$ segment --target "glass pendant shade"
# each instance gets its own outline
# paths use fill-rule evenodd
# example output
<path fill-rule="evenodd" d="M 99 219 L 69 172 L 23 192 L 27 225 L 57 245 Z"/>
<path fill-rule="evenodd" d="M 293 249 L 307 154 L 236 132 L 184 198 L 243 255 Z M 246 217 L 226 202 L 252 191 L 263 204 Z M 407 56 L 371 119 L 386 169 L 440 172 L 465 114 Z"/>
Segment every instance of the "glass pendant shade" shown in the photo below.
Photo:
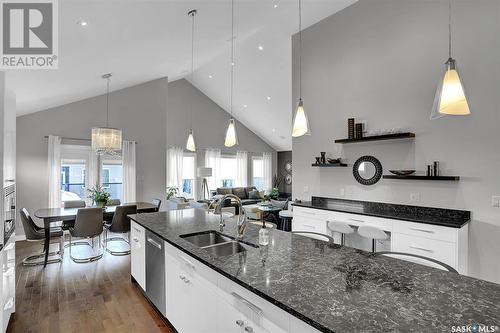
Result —
<path fill-rule="evenodd" d="M 292 137 L 299 137 L 309 133 L 309 124 L 307 116 L 305 112 L 302 99 L 300 99 L 298 105 L 294 118 L 293 122 Z"/>
<path fill-rule="evenodd" d="M 122 131 L 118 129 L 106 127 L 101 127 L 97 128 L 92 128 L 91 143 L 92 149 L 99 154 L 110 154 L 114 155 L 119 154 L 122 148 Z"/>
<path fill-rule="evenodd" d="M 236 130 L 234 118 L 230 118 L 228 123 L 228 127 L 227 127 L 224 145 L 227 147 L 232 147 L 238 144 L 238 140 Z"/>
<path fill-rule="evenodd" d="M 435 119 L 445 115 L 454 115 L 461 116 L 470 114 L 470 110 L 468 104 L 463 85 L 456 67 L 456 61 L 451 58 L 447 62 L 445 71 L 442 78 L 439 83 L 435 98 L 431 115 L 431 119 Z"/>
<path fill-rule="evenodd" d="M 193 135 L 193 131 L 191 128 L 189 131 L 188 138 L 186 144 L 186 149 L 193 152 L 197 150 L 196 149 L 194 138 Z"/>

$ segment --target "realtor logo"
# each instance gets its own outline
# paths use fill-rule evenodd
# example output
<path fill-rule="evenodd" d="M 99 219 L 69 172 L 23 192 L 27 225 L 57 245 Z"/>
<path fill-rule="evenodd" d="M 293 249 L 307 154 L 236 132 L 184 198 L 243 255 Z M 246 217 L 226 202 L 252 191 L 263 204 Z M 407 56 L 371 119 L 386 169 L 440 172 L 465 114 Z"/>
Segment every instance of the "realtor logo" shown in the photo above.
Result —
<path fill-rule="evenodd" d="M 56 69 L 58 65 L 58 59 L 57 55 L 58 51 L 57 20 L 57 0 L 0 0 L 0 16 L 2 20 L 1 29 L 1 69 Z"/>

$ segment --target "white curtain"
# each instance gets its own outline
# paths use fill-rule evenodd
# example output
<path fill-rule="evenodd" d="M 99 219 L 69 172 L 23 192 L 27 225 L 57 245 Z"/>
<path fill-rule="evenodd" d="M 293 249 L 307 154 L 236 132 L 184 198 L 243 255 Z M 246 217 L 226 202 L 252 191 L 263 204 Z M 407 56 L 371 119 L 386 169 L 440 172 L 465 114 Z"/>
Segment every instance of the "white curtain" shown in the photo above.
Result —
<path fill-rule="evenodd" d="M 172 147 L 168 149 L 167 158 L 167 187 L 175 186 L 179 189 L 179 193 L 182 189 L 183 169 L 183 148 L 179 147 Z"/>
<path fill-rule="evenodd" d="M 61 207 L 61 137 L 49 135 L 48 140 L 48 162 L 47 166 L 48 174 L 48 202 L 49 208 L 56 208 Z"/>
<path fill-rule="evenodd" d="M 136 202 L 136 141 L 123 141 L 122 148 L 123 177 L 123 191 L 122 198 L 123 202 L 128 203 Z"/>
<path fill-rule="evenodd" d="M 237 161 L 237 173 L 236 186 L 245 187 L 247 186 L 247 173 L 248 159 L 248 155 L 246 151 L 237 151 L 236 157 Z"/>
<path fill-rule="evenodd" d="M 208 185 L 210 190 L 215 190 L 219 185 L 220 176 L 221 162 L 221 149 L 207 149 L 205 152 L 205 167 L 212 168 L 212 176 L 207 178 Z"/>
<path fill-rule="evenodd" d="M 272 153 L 268 152 L 264 152 L 263 155 L 263 167 L 264 185 L 264 189 L 269 192 L 272 188 Z"/>
<path fill-rule="evenodd" d="M 86 171 L 85 184 L 86 189 L 91 189 L 95 186 L 100 184 L 100 161 L 99 156 L 94 150 L 90 148 L 88 159 L 88 170 Z M 92 205 L 92 199 L 86 198 L 87 205 Z"/>

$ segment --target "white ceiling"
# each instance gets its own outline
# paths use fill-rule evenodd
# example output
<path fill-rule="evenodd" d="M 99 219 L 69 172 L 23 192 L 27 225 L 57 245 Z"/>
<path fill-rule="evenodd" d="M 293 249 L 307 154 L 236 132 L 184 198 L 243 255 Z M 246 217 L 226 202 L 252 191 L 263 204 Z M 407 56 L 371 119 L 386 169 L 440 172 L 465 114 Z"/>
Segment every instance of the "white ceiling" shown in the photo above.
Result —
<path fill-rule="evenodd" d="M 149 1 L 145 0 L 59 0 L 60 25 L 59 38 L 59 70 L 12 71 L 9 76 L 17 95 L 18 115 L 27 114 L 105 93 L 105 84 L 101 78 L 102 73 L 113 72 L 112 91 L 162 77 L 168 76 L 170 81 L 189 76 L 190 62 L 190 34 L 191 22 L 186 13 L 191 9 L 196 8 L 195 80 L 187 79 L 228 112 L 229 108 L 230 20 L 230 0 L 204 0 L 200 1 L 176 0 Z M 291 35 L 297 32 L 297 0 L 235 0 L 235 64 L 234 116 L 277 150 L 291 150 Z M 353 0 L 303 0 L 303 27 L 309 26 L 357 1 Z M 81 19 L 89 23 L 84 28 L 76 23 Z M 262 51 L 258 49 L 259 44 L 264 47 Z"/>

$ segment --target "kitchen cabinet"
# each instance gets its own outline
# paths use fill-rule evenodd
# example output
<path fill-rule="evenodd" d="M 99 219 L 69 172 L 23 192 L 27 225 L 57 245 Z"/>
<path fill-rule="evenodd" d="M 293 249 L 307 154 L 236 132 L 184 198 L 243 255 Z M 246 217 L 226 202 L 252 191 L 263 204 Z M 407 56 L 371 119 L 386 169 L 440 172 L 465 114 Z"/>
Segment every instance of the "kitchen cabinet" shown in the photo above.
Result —
<path fill-rule="evenodd" d="M 145 291 L 146 289 L 146 279 L 145 275 L 146 271 L 145 262 L 146 264 L 145 251 L 145 229 L 137 223 L 132 221 L 131 224 L 131 234 L 130 236 L 131 242 L 130 246 L 131 250 L 131 273 L 132 277 L 136 280 L 140 287 Z"/>
<path fill-rule="evenodd" d="M 2 261 L 2 300 L 3 312 L 2 316 L 3 326 L 3 332 L 6 332 L 10 317 L 14 313 L 15 299 L 15 242 L 14 237 L 11 237 L 2 251 L 0 256 Z"/>

